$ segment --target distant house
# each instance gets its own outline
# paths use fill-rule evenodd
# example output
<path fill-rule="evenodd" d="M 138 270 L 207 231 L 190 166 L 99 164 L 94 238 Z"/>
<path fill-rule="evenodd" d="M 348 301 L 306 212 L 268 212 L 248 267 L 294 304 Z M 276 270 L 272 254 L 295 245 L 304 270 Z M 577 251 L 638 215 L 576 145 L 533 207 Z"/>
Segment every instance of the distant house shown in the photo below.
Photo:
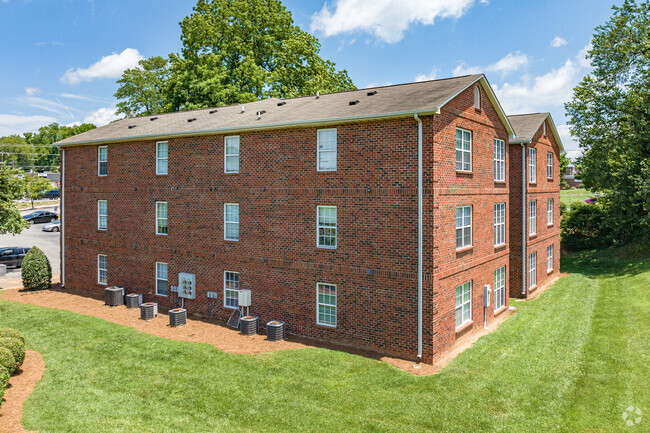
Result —
<path fill-rule="evenodd" d="M 582 186 L 584 182 L 580 179 L 575 178 L 579 173 L 578 169 L 572 164 L 570 164 L 567 169 L 564 175 L 564 178 L 567 184 L 572 188 L 578 188 Z"/>
<path fill-rule="evenodd" d="M 526 241 L 527 251 L 539 249 L 535 276 L 559 271 L 559 219 L 558 175 L 547 181 L 547 167 L 557 170 L 561 144 L 555 133 L 542 136 L 534 132 L 552 122 L 549 115 L 535 119 L 521 137 L 501 107 L 484 75 L 469 76 L 280 100 L 268 99 L 241 105 L 125 119 L 60 141 L 63 179 L 62 282 L 65 287 L 100 292 L 108 285 L 119 285 L 167 308 L 177 305 L 172 286 L 178 285 L 179 272 L 195 275 L 197 297 L 184 303 L 190 313 L 227 319 L 237 306 L 240 289 L 252 290 L 251 312 L 264 324 L 271 320 L 285 320 L 290 334 L 427 362 L 508 310 L 508 293 L 521 292 L 521 269 L 529 264 L 512 232 L 522 225 L 521 183 L 521 151 L 538 150 L 525 164 L 534 163 L 540 180 L 525 191 L 540 197 L 533 218 L 539 226 L 536 243 Z M 546 245 L 553 245 L 552 268 L 544 268 Z M 555 199 L 547 209 L 546 197 Z M 547 211 L 554 216 L 548 226 Z"/>

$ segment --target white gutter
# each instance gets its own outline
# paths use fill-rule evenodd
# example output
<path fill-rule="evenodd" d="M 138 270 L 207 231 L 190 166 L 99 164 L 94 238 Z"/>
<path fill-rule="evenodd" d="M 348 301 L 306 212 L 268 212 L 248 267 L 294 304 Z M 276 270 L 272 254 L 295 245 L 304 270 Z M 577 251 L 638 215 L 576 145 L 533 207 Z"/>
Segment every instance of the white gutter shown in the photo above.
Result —
<path fill-rule="evenodd" d="M 526 157 L 527 147 L 523 142 L 521 145 L 522 153 L 522 285 L 523 283 L 522 291 L 522 295 L 526 295 L 527 260 L 528 260 L 526 253 L 527 227 L 527 209 L 526 186 L 527 182 L 526 177 Z"/>
<path fill-rule="evenodd" d="M 418 124 L 418 352 L 417 357 L 419 361 L 422 357 L 422 306 L 423 254 L 423 170 L 423 164 L 422 121 L 415 112 L 414 117 Z"/>
<path fill-rule="evenodd" d="M 60 232 L 61 263 L 61 286 L 64 287 L 65 285 L 65 196 L 65 151 L 62 149 L 60 149 L 61 159 L 61 212 L 60 219 L 61 223 Z"/>

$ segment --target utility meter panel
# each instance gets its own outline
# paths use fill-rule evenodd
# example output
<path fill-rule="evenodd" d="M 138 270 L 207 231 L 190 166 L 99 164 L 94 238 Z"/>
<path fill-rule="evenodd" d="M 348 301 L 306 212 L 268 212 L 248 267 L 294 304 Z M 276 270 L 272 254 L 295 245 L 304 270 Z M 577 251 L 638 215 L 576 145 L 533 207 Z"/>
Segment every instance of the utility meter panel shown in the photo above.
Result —
<path fill-rule="evenodd" d="M 182 298 L 191 299 L 195 299 L 196 289 L 196 279 L 195 274 L 185 273 L 178 273 L 178 296 Z"/>

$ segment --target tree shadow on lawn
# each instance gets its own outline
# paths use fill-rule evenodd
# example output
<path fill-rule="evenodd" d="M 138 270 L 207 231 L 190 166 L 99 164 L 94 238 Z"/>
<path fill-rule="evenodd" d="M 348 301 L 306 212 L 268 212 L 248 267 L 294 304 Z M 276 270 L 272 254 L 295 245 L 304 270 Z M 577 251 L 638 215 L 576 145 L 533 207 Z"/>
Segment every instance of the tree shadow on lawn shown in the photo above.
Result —
<path fill-rule="evenodd" d="M 606 278 L 638 275 L 638 274 L 650 271 L 650 239 L 646 239 L 627 245 L 593 250 L 563 253 L 561 257 L 561 268 L 563 272 L 579 274 L 592 278 Z"/>

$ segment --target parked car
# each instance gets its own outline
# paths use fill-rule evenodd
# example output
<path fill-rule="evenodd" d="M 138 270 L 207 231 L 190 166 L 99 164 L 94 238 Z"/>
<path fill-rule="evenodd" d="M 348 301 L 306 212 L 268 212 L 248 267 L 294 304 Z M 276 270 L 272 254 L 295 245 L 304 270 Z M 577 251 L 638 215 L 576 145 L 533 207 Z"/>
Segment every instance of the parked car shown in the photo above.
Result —
<path fill-rule="evenodd" d="M 583 201 L 588 204 L 593 204 L 597 202 L 598 198 L 599 197 L 592 197 L 585 200 Z"/>
<path fill-rule="evenodd" d="M 60 230 L 60 220 L 59 220 L 49 223 L 43 225 L 42 230 L 48 232 L 59 232 Z"/>
<path fill-rule="evenodd" d="M 43 198 L 50 199 L 56 199 L 60 198 L 60 191 L 59 189 L 56 189 L 45 192 L 44 191 Z"/>
<path fill-rule="evenodd" d="M 0 264 L 4 264 L 8 267 L 14 266 L 20 268 L 26 253 L 31 249 L 29 248 L 15 247 L 0 248 Z"/>
<path fill-rule="evenodd" d="M 36 211 L 24 216 L 23 215 L 23 219 L 32 223 L 41 223 L 52 222 L 57 221 L 59 217 L 57 213 L 52 212 L 48 211 Z"/>

